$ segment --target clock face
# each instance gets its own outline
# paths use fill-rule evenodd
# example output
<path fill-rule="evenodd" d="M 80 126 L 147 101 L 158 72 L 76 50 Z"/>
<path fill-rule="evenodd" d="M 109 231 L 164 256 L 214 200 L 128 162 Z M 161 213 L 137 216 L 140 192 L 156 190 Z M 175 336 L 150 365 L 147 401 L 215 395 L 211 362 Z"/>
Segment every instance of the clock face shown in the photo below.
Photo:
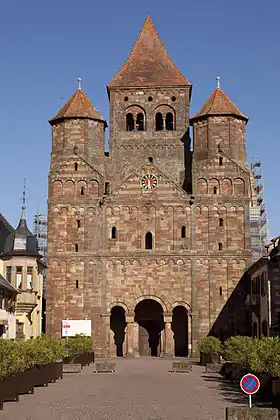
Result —
<path fill-rule="evenodd" d="M 151 190 L 158 186 L 158 181 L 156 176 L 151 174 L 145 174 L 141 179 L 141 187 L 145 190 Z"/>

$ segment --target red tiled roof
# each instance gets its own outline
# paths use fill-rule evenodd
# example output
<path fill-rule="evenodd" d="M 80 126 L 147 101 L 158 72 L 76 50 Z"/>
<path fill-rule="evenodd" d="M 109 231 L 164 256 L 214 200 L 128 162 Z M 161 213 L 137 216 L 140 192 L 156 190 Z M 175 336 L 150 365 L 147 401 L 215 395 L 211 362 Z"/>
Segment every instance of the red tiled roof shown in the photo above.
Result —
<path fill-rule="evenodd" d="M 79 88 L 71 97 L 66 103 L 53 118 L 49 120 L 50 124 L 54 122 L 59 119 L 68 118 L 87 118 L 102 121 L 106 124 L 106 122 L 102 116 L 98 112 L 84 92 Z"/>
<path fill-rule="evenodd" d="M 149 15 L 146 19 L 127 60 L 120 70 L 111 81 L 107 87 L 139 87 L 158 86 L 181 85 L 186 85 L 191 86 L 191 83 L 186 79 L 173 62 L 169 56 L 157 32 L 150 16 Z"/>
<path fill-rule="evenodd" d="M 241 113 L 239 109 L 235 106 L 221 88 L 217 87 L 210 96 L 201 108 L 199 112 L 194 115 L 191 119 L 192 120 L 209 115 L 233 115 L 238 116 L 248 121 L 248 117 Z"/>

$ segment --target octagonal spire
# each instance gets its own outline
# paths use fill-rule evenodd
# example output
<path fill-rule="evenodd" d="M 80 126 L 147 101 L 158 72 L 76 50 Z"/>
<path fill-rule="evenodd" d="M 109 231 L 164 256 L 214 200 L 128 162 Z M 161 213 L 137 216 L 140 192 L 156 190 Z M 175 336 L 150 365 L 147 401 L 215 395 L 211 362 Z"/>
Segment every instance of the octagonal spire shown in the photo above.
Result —
<path fill-rule="evenodd" d="M 169 56 L 161 39 L 149 15 L 146 19 L 127 60 L 120 70 L 111 81 L 108 85 L 108 88 L 113 87 L 135 87 L 168 86 L 191 86 L 191 83 L 186 79 L 173 62 Z"/>

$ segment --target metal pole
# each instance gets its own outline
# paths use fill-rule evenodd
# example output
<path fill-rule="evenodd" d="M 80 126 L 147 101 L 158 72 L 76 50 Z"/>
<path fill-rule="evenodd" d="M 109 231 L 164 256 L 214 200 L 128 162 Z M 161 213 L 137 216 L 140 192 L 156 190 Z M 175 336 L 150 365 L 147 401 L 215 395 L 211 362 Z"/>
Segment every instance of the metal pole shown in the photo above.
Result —
<path fill-rule="evenodd" d="M 249 407 L 252 408 L 252 396 L 253 395 L 249 394 Z"/>

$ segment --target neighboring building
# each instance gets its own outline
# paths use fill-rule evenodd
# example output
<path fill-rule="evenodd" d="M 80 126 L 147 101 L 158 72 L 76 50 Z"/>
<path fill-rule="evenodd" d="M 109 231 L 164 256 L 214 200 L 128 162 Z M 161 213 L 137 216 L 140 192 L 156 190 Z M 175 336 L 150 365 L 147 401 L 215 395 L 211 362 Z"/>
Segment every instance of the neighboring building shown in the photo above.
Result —
<path fill-rule="evenodd" d="M 16 312 L 15 314 L 16 306 L 16 298 L 19 291 L 16 289 L 3 277 L 4 267 L 3 261 L 0 260 L 0 338 L 12 339 L 16 339 Z"/>
<path fill-rule="evenodd" d="M 266 210 L 264 202 L 264 187 L 262 173 L 262 163 L 260 159 L 256 159 L 251 165 L 250 176 L 250 228 L 251 236 L 252 258 L 253 261 L 257 261 L 261 256 L 265 254 L 265 246 L 268 241 L 268 234 L 267 219 Z"/>
<path fill-rule="evenodd" d="M 268 247 L 268 252 L 257 261 L 250 266 L 244 275 L 243 279 L 246 298 L 248 316 L 250 320 L 248 334 L 255 337 L 268 336 L 280 336 L 280 237 L 273 241 Z"/>
<path fill-rule="evenodd" d="M 42 301 L 42 271 L 43 265 L 38 250 L 37 242 L 35 236 L 29 231 L 26 223 L 24 206 L 23 205 L 21 218 L 18 226 L 15 230 L 10 228 L 10 234 L 3 234 L 1 238 L 1 257 L 3 268 L 3 273 L 8 283 L 19 291 L 16 304 L 16 338 L 21 339 L 27 339 L 41 335 Z M 2 226 L 2 231 L 4 231 L 5 223 L 2 218 L 0 221 Z"/>
<path fill-rule="evenodd" d="M 45 333 L 46 331 L 46 263 L 47 241 L 47 214 L 42 214 L 38 212 L 34 217 L 33 222 L 33 233 L 37 240 L 39 252 L 42 257 L 43 269 L 42 267 L 43 287 L 42 311 L 42 332 Z"/>
<path fill-rule="evenodd" d="M 198 342 L 210 332 L 221 337 L 233 333 L 229 320 L 238 319 L 238 310 L 232 304 L 230 314 L 223 311 L 251 258 L 249 211 L 249 173 L 246 152 L 246 126 L 248 119 L 231 101 L 218 85 L 197 114 L 190 119 L 189 112 L 192 86 L 171 60 L 150 18 L 148 16 L 125 64 L 107 86 L 110 103 L 110 125 L 109 152 L 104 153 L 104 135 L 107 125 L 80 87 L 50 122 L 52 129 L 52 148 L 49 181 L 48 215 L 47 332 L 60 336 L 62 319 L 91 319 L 95 351 L 97 355 L 158 355 L 162 354 L 183 356 L 196 351 Z M 191 151 L 190 125 L 193 129 L 193 151 Z"/>

